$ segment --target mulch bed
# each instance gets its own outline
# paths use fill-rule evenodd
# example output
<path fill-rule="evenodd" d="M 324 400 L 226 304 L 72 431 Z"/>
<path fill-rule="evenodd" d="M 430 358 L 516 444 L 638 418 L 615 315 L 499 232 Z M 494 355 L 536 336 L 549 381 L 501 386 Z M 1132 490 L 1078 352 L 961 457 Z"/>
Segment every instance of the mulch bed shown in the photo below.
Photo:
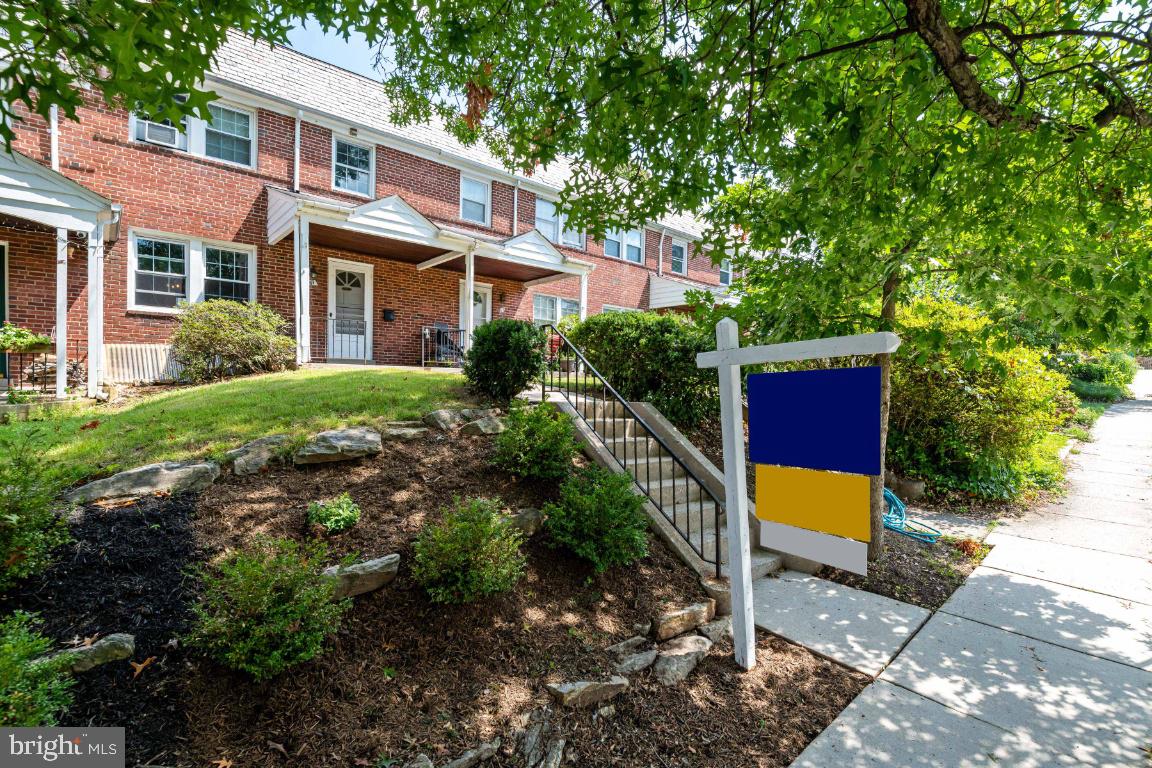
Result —
<path fill-rule="evenodd" d="M 499 494 L 510 508 L 541 505 L 556 489 L 517 482 L 490 469 L 491 438 L 435 435 L 413 442 L 389 444 L 376 459 L 302 469 L 280 468 L 254 478 L 225 477 L 200 497 L 150 498 L 119 508 L 88 507 L 73 529 L 75 540 L 51 569 L 3 597 L 0 610 L 39 610 L 49 635 L 63 642 L 122 630 L 137 635 L 136 663 L 155 657 L 136 677 L 126 661 L 79 676 L 76 703 L 61 719 L 67 725 L 121 725 L 128 729 L 128 765 L 203 766 L 229 759 L 236 767 L 389 765 L 382 758 L 404 761 L 423 751 L 440 763 L 487 739 L 510 736 L 528 712 L 548 703 L 543 683 L 611 674 L 605 647 L 626 637 L 664 607 L 702 598 L 696 576 L 655 538 L 648 559 L 596 578 L 585 563 L 549 546 L 542 534 L 527 544 L 527 575 L 512 592 L 479 605 L 434 607 L 410 577 L 411 541 L 455 497 Z M 564 714 L 561 725 L 581 766 L 786 766 L 864 686 L 867 679 L 774 637 L 760 638 L 760 666 L 750 674 L 735 668 L 730 647 L 718 646 L 687 683 L 668 690 L 638 676 L 633 690 L 615 700 L 616 715 L 606 721 L 586 712 Z M 383 590 L 359 597 L 323 656 L 264 684 L 228 670 L 183 647 L 198 586 L 194 568 L 259 535 L 309 538 L 303 514 L 309 501 L 335 496 L 347 490 L 364 510 L 358 526 L 328 539 L 333 558 L 353 552 L 370 558 L 396 551 L 403 557 L 398 579 Z M 488 764 L 514 766 L 522 762 L 507 749 Z"/>

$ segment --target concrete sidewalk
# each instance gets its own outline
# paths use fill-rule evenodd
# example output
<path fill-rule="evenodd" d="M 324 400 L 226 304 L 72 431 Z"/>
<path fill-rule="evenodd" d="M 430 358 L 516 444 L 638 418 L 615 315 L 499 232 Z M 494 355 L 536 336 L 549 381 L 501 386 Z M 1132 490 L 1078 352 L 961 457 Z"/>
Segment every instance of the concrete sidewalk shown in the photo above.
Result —
<path fill-rule="evenodd" d="M 1152 371 L 1141 371 L 1133 387 L 1137 399 L 1111 407 L 1094 428 L 1095 440 L 1070 457 L 1068 496 L 1035 514 L 1003 524 L 986 540 L 996 548 L 882 673 L 796 760 L 797 766 L 951 766 L 1148 765 L 1152 735 Z"/>

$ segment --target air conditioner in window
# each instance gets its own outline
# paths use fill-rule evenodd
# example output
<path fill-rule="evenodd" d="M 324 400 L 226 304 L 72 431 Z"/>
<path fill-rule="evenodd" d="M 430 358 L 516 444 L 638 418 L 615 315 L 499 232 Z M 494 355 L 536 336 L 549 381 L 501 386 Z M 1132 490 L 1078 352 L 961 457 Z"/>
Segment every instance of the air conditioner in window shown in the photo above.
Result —
<path fill-rule="evenodd" d="M 179 148 L 180 144 L 180 133 L 175 126 L 168 124 L 145 121 L 144 126 L 144 139 L 149 142 L 172 147 Z"/>

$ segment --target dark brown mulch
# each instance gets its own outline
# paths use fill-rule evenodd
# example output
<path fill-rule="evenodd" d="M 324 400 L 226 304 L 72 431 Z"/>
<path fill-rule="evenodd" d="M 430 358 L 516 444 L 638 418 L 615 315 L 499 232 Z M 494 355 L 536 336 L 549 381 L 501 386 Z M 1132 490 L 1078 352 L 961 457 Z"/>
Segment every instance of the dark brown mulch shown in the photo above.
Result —
<path fill-rule="evenodd" d="M 199 498 L 150 499 L 119 509 L 90 508 L 74 532 L 83 558 L 71 556 L 6 599 L 4 607 L 41 609 L 50 634 L 61 641 L 98 632 L 132 631 L 138 636 L 137 662 L 157 657 L 135 680 L 128 664 L 113 664 L 81 677 L 76 704 L 62 719 L 66 724 L 123 725 L 128 731 L 129 765 L 204 766 L 223 758 L 246 768 L 376 765 L 383 758 L 404 760 L 425 751 L 440 763 L 487 739 L 510 736 L 526 713 L 548 702 L 543 683 L 611 673 L 604 650 L 665 607 L 702 597 L 696 576 L 656 539 L 648 557 L 636 565 L 595 577 L 586 564 L 536 538 L 527 544 L 528 573 L 513 592 L 479 605 L 456 607 L 432 606 L 410 577 L 411 539 L 456 496 L 500 495 L 510 507 L 541 504 L 555 489 L 516 482 L 490 469 L 491 439 L 435 436 L 414 442 L 390 444 L 377 459 L 298 470 L 283 467 L 254 478 L 226 477 Z M 617 715 L 607 724 L 592 721 L 588 712 L 565 716 L 578 765 L 786 766 L 864 685 L 864 679 L 779 639 L 763 637 L 759 669 L 747 675 L 737 671 L 727 648 L 717 648 L 686 686 L 664 690 L 638 677 L 636 689 L 617 701 Z M 333 555 L 402 553 L 399 578 L 384 590 L 358 598 L 323 656 L 266 684 L 255 683 L 169 641 L 186 633 L 197 581 L 185 574 L 189 563 L 208 561 L 260 534 L 302 539 L 314 535 L 303 522 L 306 503 L 346 491 L 362 506 L 363 518 L 352 530 L 328 538 Z M 518 766 L 518 757 L 501 753 L 491 764 Z"/>

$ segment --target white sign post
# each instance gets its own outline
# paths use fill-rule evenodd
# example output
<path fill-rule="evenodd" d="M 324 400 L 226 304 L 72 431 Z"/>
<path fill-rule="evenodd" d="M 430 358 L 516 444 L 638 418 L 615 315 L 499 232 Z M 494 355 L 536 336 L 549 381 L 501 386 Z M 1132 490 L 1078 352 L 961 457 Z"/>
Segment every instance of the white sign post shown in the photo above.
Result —
<path fill-rule="evenodd" d="M 899 347 L 900 339 L 894 334 L 886 332 L 740 348 L 738 324 L 729 317 L 718 322 L 716 328 L 717 350 L 696 355 L 699 368 L 718 368 L 724 457 L 725 503 L 729 556 L 728 568 L 732 601 L 733 635 L 737 665 L 748 671 L 756 665 L 756 654 L 749 530 L 741 367 L 745 365 L 891 353 Z"/>

